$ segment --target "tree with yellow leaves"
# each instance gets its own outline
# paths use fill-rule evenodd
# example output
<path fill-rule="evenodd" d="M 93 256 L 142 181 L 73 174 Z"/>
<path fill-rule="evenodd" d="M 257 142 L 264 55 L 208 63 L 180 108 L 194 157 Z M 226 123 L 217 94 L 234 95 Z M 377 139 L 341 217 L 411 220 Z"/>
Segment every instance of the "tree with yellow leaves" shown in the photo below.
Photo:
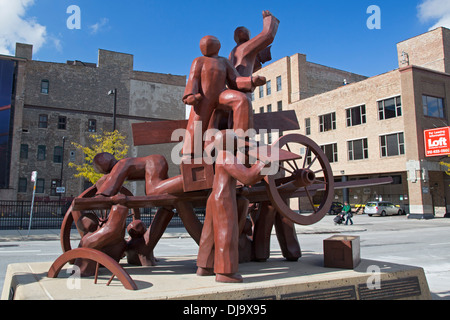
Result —
<path fill-rule="evenodd" d="M 119 160 L 124 158 L 127 156 L 129 147 L 125 142 L 126 137 L 117 131 L 112 132 L 94 133 L 89 136 L 93 144 L 89 147 L 85 147 L 77 143 L 73 142 L 72 143 L 75 147 L 83 152 L 85 156 L 85 161 L 82 165 L 71 162 L 69 164 L 70 167 L 75 168 L 78 172 L 74 177 L 83 177 L 88 180 L 94 185 L 103 175 L 96 172 L 93 167 L 92 163 L 95 156 L 100 153 L 107 152 L 112 154 Z"/>

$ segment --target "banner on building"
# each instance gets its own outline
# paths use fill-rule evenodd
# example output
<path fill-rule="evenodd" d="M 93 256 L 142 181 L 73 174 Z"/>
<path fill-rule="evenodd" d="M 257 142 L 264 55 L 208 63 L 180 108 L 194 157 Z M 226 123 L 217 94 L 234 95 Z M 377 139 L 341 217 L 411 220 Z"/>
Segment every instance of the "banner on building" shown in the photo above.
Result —
<path fill-rule="evenodd" d="M 444 128 L 439 128 L 427 130 L 424 131 L 425 139 L 425 149 L 426 157 L 430 157 L 450 155 L 450 127 L 442 127 Z"/>

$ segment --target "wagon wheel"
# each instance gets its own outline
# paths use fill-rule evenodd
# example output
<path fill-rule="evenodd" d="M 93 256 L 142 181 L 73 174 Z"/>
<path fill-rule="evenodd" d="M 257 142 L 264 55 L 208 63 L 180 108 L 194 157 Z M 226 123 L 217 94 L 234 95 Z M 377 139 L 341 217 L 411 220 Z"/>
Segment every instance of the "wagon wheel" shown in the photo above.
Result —
<path fill-rule="evenodd" d="M 322 219 L 328 211 L 333 200 L 334 194 L 334 179 L 329 161 L 327 157 L 318 145 L 310 139 L 302 135 L 296 134 L 291 134 L 282 137 L 273 144 L 273 147 L 289 151 L 298 155 L 302 155 L 302 159 L 286 161 L 279 163 L 279 174 L 267 176 L 265 179 L 269 198 L 278 212 L 293 222 L 300 225 L 311 225 L 316 223 Z M 289 202 L 298 201 L 300 207 L 298 212 L 291 209 Z M 318 196 L 314 199 L 315 192 L 319 192 Z M 317 203 L 313 203 L 315 199 Z"/>
<path fill-rule="evenodd" d="M 72 249 L 70 242 L 70 235 L 73 222 L 76 224 L 78 220 L 83 214 L 88 212 L 96 216 L 98 220 L 100 228 L 107 220 L 108 212 L 110 210 L 92 210 L 80 212 L 80 211 L 73 210 L 73 202 L 67 211 L 63 220 L 60 231 L 60 238 L 61 246 L 64 253 Z M 87 189 L 80 195 L 76 198 L 90 198 L 94 197 L 97 191 L 96 186 L 92 186 Z M 133 213 L 133 220 L 140 219 L 140 212 L 138 208 L 132 209 Z M 129 196 L 134 196 L 126 187 L 122 187 L 119 193 Z M 78 230 L 78 231 L 82 237 L 85 234 Z"/>

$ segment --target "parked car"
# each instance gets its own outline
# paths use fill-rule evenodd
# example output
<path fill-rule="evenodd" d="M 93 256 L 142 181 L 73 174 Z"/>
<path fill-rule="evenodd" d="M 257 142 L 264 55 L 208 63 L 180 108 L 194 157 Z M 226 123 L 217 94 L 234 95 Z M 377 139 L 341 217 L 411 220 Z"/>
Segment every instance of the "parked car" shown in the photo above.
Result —
<path fill-rule="evenodd" d="M 339 202 L 333 202 L 328 213 L 328 214 L 332 215 L 336 215 L 342 212 L 343 208 L 343 204 Z"/>
<path fill-rule="evenodd" d="M 399 215 L 403 214 L 403 210 L 398 206 L 397 206 L 390 202 L 382 201 L 373 201 L 367 203 L 364 209 L 364 213 L 368 214 L 368 216 L 378 215 L 382 216 L 391 215 Z"/>

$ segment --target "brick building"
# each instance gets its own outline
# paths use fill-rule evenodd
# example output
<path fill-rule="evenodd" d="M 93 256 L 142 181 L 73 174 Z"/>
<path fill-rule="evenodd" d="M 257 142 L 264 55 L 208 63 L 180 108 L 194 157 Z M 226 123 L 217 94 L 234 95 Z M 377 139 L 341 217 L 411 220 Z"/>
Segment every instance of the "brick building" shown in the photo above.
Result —
<path fill-rule="evenodd" d="M 395 184 L 351 190 L 337 190 L 335 196 L 336 201 L 348 200 L 353 204 L 362 204 L 370 200 L 380 199 L 393 202 L 402 206 L 410 213 L 419 217 L 444 214 L 448 209 L 450 197 L 450 178 L 445 173 L 445 168 L 438 163 L 448 157 L 425 157 L 424 130 L 449 126 L 450 110 L 449 106 L 450 88 L 450 29 L 438 28 L 397 44 L 399 68 L 377 76 L 366 78 L 320 66 L 308 65 L 302 55 L 284 58 L 262 69 L 258 73 L 274 80 L 270 85 L 255 93 L 253 105 L 256 112 L 276 111 L 280 102 L 283 109 L 295 109 L 301 128 L 299 133 L 309 137 L 322 147 L 331 163 L 336 181 L 392 176 Z M 267 90 L 271 93 L 268 97 Z"/>
<path fill-rule="evenodd" d="M 155 153 L 170 155 L 170 146 L 132 147 L 131 123 L 136 122 L 185 119 L 185 107 L 181 100 L 187 77 L 138 71 L 133 70 L 133 55 L 99 50 L 98 63 L 86 63 L 79 61 L 69 61 L 65 63 L 59 63 L 36 61 L 32 59 L 32 45 L 17 44 L 15 56 L 0 56 L 1 84 L 2 91 L 7 98 L 0 101 L 2 105 L 0 112 L 2 137 L 1 146 L 2 166 L 0 193 L 0 200 L 30 200 L 33 186 L 30 180 L 32 171 L 38 171 L 36 198 L 59 199 L 56 188 L 61 185 L 61 171 L 63 176 L 62 184 L 66 189 L 64 196 L 77 196 L 87 187 L 84 179 L 72 177 L 76 171 L 68 166 L 68 161 L 83 163 L 83 153 L 72 146 L 71 142 L 89 145 L 88 136 L 93 132 L 112 131 L 114 127 L 128 137 L 126 142 L 130 147 L 129 156 L 140 156 Z M 135 193 L 140 192 L 142 188 L 133 183 L 130 187 Z"/>

